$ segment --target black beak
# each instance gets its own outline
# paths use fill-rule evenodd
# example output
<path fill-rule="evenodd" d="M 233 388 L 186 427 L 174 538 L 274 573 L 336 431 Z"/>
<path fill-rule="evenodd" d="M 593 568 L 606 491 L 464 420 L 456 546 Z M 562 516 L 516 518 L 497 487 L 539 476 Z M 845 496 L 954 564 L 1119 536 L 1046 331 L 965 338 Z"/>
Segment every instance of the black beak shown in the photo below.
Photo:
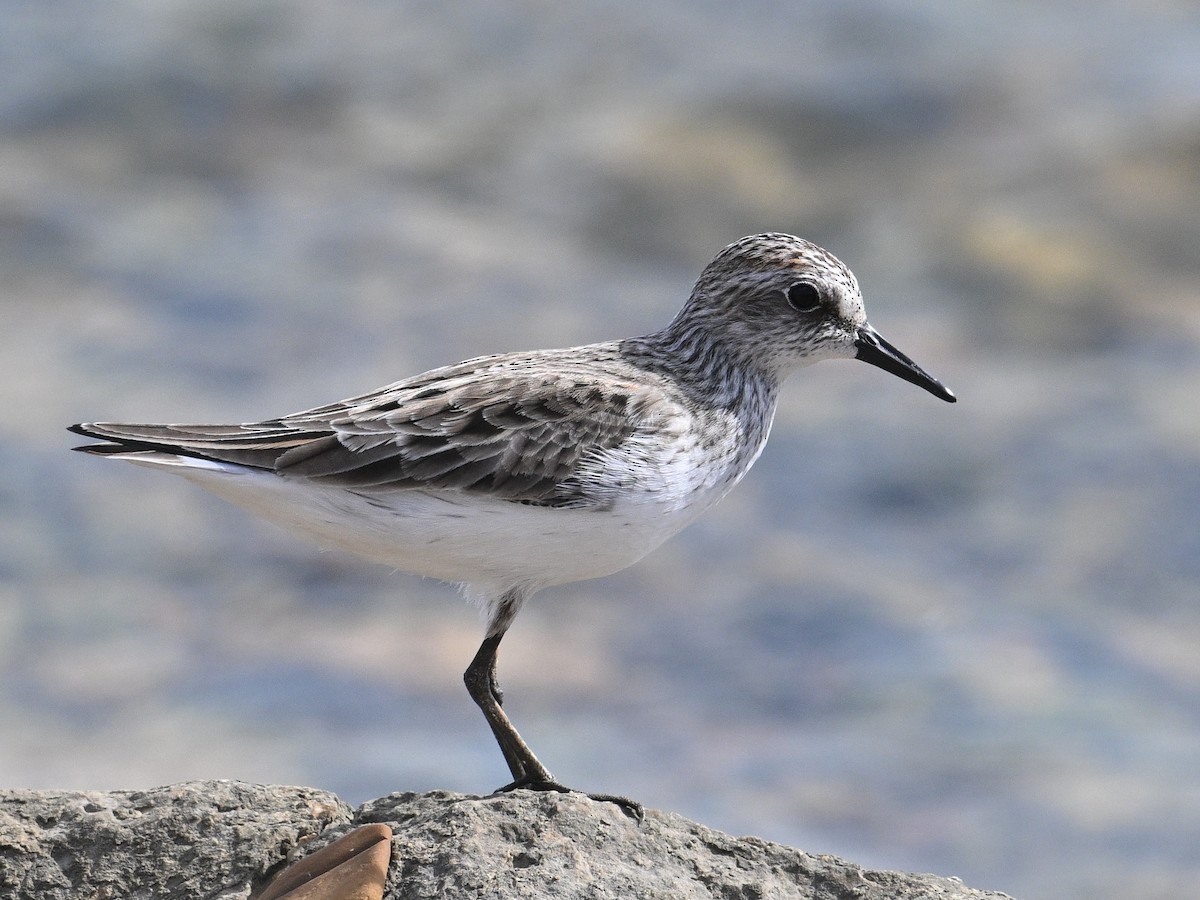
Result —
<path fill-rule="evenodd" d="M 887 341 L 869 323 L 865 323 L 858 329 L 855 345 L 857 349 L 856 358 L 876 366 L 924 389 L 947 402 L 956 402 L 956 397 L 950 390 Z"/>

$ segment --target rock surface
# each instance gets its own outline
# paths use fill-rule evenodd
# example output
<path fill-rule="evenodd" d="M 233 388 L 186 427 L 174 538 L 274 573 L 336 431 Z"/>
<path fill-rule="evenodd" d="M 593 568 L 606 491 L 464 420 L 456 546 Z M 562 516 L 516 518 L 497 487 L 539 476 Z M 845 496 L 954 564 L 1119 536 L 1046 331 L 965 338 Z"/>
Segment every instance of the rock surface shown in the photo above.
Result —
<path fill-rule="evenodd" d="M 15 900 L 73 900 L 80 898 L 230 898 L 248 896 L 249 886 L 263 880 L 289 853 L 336 824 L 348 822 L 353 810 L 331 793 L 309 788 L 266 786 L 224 781 L 183 783 L 145 791 L 91 792 L 0 790 L 0 897 Z"/>
<path fill-rule="evenodd" d="M 735 838 L 669 813 L 649 810 L 641 827 L 616 806 L 579 795 L 517 793 L 482 798 L 445 792 L 393 794 L 352 810 L 332 794 L 312 789 L 220 781 L 184 783 L 148 791 L 92 792 L 0 791 L 0 897 L 22 900 L 67 900 L 71 898 L 160 898 L 228 900 L 258 896 L 283 866 L 369 823 L 387 823 L 394 833 L 385 900 L 425 898 L 671 898 L 804 898 L 808 900 L 915 900 L 922 897 L 943 900 L 1000 900 L 1006 895 L 967 888 L 952 878 L 870 870 L 831 856 L 816 856 L 755 838 Z"/>

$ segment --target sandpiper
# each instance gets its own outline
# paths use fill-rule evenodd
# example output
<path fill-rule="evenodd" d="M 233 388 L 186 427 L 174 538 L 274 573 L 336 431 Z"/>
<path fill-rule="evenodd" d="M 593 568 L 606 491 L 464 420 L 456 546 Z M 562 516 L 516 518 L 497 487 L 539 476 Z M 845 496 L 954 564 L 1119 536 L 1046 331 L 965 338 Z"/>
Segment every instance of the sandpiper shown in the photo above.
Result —
<path fill-rule="evenodd" d="M 71 426 L 73 432 L 104 441 L 75 449 L 169 471 L 302 536 L 414 574 L 457 583 L 487 614 L 486 634 L 463 679 L 490 726 L 512 774 L 510 789 L 565 790 L 533 753 L 504 712 L 496 671 L 498 646 L 524 601 L 544 587 L 611 574 L 633 564 L 721 499 L 746 473 L 766 443 L 782 381 L 795 369 L 828 358 L 858 358 L 911 382 L 948 402 L 957 399 L 946 387 L 880 336 L 867 321 L 857 280 L 846 266 L 822 248 L 792 235 L 769 233 L 747 237 L 728 246 L 705 268 L 684 307 L 665 328 L 644 336 L 567 348 L 485 356 L 430 371 L 343 401 L 264 421 L 239 425 L 157 425 L 88 423 Z"/>

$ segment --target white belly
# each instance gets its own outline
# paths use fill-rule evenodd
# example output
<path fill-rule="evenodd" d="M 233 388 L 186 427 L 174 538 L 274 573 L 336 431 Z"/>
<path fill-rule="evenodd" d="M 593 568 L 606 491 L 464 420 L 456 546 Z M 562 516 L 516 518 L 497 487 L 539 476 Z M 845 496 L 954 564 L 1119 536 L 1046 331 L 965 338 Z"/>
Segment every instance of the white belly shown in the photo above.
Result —
<path fill-rule="evenodd" d="M 718 501 L 749 468 L 765 440 L 765 431 L 753 441 L 741 440 L 734 427 L 722 430 L 721 448 L 701 443 L 683 421 L 659 429 L 652 439 L 637 434 L 618 449 L 597 453 L 577 473 L 581 494 L 595 501 L 579 508 L 539 506 L 492 498 L 483 493 L 446 490 L 356 490 L 324 485 L 314 480 L 283 477 L 264 470 L 149 451 L 123 453 L 118 458 L 174 472 L 217 495 L 323 547 L 340 549 L 409 573 L 469 585 L 475 594 L 498 594 L 517 587 L 532 591 L 551 585 L 604 576 L 632 565 Z"/>
<path fill-rule="evenodd" d="M 672 509 L 653 503 L 617 503 L 608 508 L 567 509 L 533 506 L 458 492 L 394 491 L 367 493 L 282 478 L 267 472 L 230 467 L 185 467 L 174 471 L 219 496 L 323 547 L 340 549 L 409 573 L 501 591 L 519 585 L 532 589 L 607 575 L 633 564 L 687 524 L 701 511 L 690 507 Z"/>

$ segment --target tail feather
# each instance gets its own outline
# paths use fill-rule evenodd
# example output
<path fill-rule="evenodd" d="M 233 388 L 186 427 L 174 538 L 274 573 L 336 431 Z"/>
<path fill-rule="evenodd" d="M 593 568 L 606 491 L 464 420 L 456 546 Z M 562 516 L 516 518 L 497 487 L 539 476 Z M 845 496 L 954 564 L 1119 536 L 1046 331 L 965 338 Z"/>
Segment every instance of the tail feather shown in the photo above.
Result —
<path fill-rule="evenodd" d="M 287 451 L 326 436 L 326 432 L 293 429 L 274 422 L 248 426 L 211 425 L 162 425 L 106 423 L 80 423 L 67 427 L 70 432 L 96 439 L 102 443 L 80 445 L 71 449 L 96 455 L 107 456 L 135 452 L 160 453 L 273 470 L 279 457 Z"/>

